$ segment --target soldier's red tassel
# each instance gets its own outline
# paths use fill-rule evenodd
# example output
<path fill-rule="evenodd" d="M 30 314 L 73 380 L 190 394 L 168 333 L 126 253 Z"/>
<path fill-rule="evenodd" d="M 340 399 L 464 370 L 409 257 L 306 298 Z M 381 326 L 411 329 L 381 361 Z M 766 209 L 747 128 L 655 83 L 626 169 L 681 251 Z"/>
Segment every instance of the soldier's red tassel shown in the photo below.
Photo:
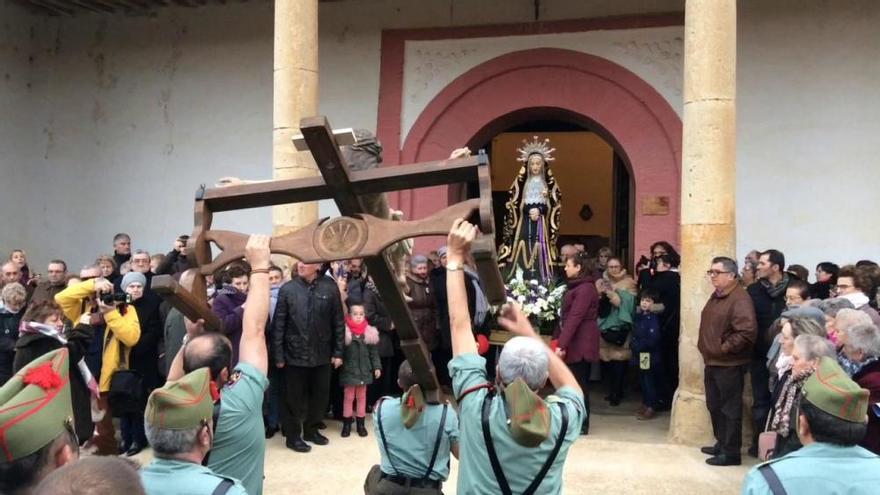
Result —
<path fill-rule="evenodd" d="M 46 363 L 31 369 L 26 373 L 23 379 L 25 384 L 38 386 L 45 390 L 59 388 L 62 384 L 62 378 L 53 368 L 51 362 L 46 362 Z"/>

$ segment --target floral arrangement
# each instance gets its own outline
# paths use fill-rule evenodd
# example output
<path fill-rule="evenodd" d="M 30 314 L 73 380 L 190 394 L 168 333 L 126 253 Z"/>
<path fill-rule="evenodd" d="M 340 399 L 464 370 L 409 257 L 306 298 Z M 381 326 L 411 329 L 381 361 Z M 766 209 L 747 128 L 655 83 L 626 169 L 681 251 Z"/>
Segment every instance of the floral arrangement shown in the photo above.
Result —
<path fill-rule="evenodd" d="M 541 334 L 552 334 L 561 316 L 562 299 L 567 288 L 565 284 L 556 285 L 552 283 L 545 286 L 535 279 L 528 280 L 524 279 L 522 270 L 518 268 L 514 275 L 506 284 L 507 298 L 508 302 L 515 302 L 521 305 L 524 313 Z"/>

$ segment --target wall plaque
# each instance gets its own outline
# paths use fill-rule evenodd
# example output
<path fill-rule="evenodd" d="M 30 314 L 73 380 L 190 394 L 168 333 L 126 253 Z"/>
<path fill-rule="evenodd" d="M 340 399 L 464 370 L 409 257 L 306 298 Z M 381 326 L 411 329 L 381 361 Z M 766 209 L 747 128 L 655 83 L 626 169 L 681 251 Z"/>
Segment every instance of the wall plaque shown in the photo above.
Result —
<path fill-rule="evenodd" d="M 667 196 L 646 196 L 643 200 L 641 210 L 642 215 L 651 216 L 662 216 L 669 215 L 670 205 L 670 198 Z"/>

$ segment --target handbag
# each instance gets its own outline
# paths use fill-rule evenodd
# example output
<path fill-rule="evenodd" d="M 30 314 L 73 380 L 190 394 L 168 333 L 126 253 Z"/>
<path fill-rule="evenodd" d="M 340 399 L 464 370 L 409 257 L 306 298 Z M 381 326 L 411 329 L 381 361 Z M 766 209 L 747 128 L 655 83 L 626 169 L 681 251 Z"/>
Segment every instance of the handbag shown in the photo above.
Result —
<path fill-rule="evenodd" d="M 764 431 L 758 435 L 758 449 L 757 447 L 758 458 L 762 461 L 766 461 L 770 459 L 775 449 L 779 435 L 776 431 L 768 431 L 769 426 L 772 415 L 771 413 L 766 421 Z"/>
<path fill-rule="evenodd" d="M 618 346 L 624 346 L 632 328 L 631 324 L 623 324 L 604 330 L 600 330 L 601 337 L 610 344 Z"/>
<path fill-rule="evenodd" d="M 116 370 L 111 377 L 110 386 L 108 394 L 108 401 L 113 417 L 119 417 L 124 415 L 142 411 L 143 385 L 143 381 L 141 376 L 138 372 L 129 369 L 126 360 L 126 348 L 120 341 L 120 354 L 119 369 Z"/>

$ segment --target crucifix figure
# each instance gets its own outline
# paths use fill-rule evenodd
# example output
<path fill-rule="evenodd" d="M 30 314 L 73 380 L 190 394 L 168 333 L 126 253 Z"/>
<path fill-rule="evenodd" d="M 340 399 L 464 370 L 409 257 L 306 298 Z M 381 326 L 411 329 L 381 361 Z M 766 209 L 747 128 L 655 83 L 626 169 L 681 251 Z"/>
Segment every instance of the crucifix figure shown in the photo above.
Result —
<path fill-rule="evenodd" d="M 404 240 L 422 236 L 446 235 L 456 218 L 466 218 L 480 226 L 483 235 L 474 243 L 472 251 L 486 296 L 491 304 L 502 304 L 505 300 L 504 287 L 498 267 L 495 249 L 489 166 L 486 155 L 391 167 L 351 170 L 325 117 L 314 117 L 301 120 L 302 138 L 321 172 L 321 177 L 268 181 L 197 190 L 195 204 L 195 227 L 189 241 L 194 260 L 192 287 L 182 287 L 169 276 L 154 276 L 152 287 L 191 320 L 203 319 L 208 330 L 221 331 L 221 322 L 210 310 L 207 301 L 205 276 L 243 257 L 248 235 L 227 231 L 211 230 L 212 213 L 333 198 L 342 216 L 330 219 L 321 219 L 297 231 L 270 239 L 271 252 L 291 256 L 305 263 L 318 263 L 356 258 L 363 258 L 393 320 L 401 347 L 429 401 L 439 402 L 439 389 L 430 355 L 419 336 L 394 270 L 385 253 L 386 249 Z M 474 182 L 479 184 L 480 197 L 454 204 L 423 219 L 408 221 L 396 221 L 366 213 L 375 211 L 377 198 L 385 192 L 457 183 Z M 211 242 L 222 251 L 215 259 L 211 253 Z"/>

